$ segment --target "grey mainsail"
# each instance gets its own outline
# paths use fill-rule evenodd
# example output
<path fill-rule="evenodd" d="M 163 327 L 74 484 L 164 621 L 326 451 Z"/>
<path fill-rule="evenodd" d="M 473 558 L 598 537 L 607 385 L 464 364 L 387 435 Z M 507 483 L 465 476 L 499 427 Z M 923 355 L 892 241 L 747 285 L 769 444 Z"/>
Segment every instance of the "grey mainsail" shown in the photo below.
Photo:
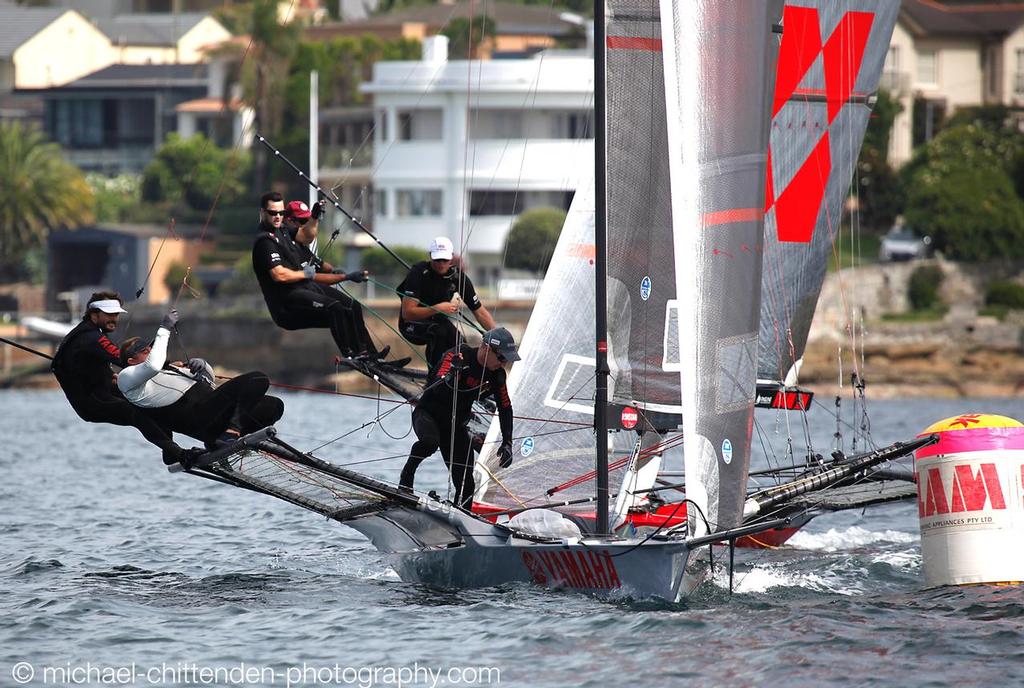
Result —
<path fill-rule="evenodd" d="M 771 27 L 781 19 L 782 1 L 748 0 L 708 3 L 685 0 L 661 0 L 664 59 L 676 283 L 680 329 L 680 368 L 687 498 L 696 507 L 689 510 L 690 533 L 695 535 L 737 526 L 741 521 L 749 461 L 755 395 L 761 283 L 764 187 L 772 89 L 778 44 Z"/>
<path fill-rule="evenodd" d="M 876 91 L 900 4 L 891 0 L 788 0 L 783 15 L 783 33 L 773 101 L 770 158 L 765 207 L 765 248 L 758 364 L 759 378 L 796 383 L 793 365 L 801 359 L 832 247 L 839 230 L 845 200 L 871 112 L 871 100 Z"/>

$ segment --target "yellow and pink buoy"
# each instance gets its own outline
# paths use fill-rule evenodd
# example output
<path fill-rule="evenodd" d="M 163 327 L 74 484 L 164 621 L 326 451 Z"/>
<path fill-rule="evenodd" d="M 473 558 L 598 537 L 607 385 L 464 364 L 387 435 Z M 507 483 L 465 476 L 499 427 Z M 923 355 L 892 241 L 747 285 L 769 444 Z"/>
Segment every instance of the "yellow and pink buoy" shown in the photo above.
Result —
<path fill-rule="evenodd" d="M 984 414 L 965 414 L 937 422 L 920 435 L 939 434 L 939 441 L 915 452 L 922 554 L 925 582 L 929 586 L 1024 582 L 1024 490 L 1024 424 L 1006 416 Z"/>

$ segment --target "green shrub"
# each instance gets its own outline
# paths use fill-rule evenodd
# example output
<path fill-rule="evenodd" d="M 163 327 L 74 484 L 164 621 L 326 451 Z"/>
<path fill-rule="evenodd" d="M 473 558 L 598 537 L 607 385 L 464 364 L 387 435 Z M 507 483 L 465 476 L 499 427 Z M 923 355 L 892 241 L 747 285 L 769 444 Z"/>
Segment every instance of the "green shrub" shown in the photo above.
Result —
<path fill-rule="evenodd" d="M 504 263 L 506 267 L 526 270 L 542 276 L 546 271 L 567 215 L 566 211 L 558 208 L 542 208 L 527 210 L 517 217 L 506 239 Z"/>
<path fill-rule="evenodd" d="M 187 266 L 179 262 L 175 262 L 170 265 L 164 279 L 164 284 L 170 290 L 172 300 L 176 298 L 183 285 L 188 270 Z M 204 294 L 203 284 L 199 278 L 191 273 L 188 278 L 188 286 L 198 294 Z"/>
<path fill-rule="evenodd" d="M 1009 281 L 1003 280 L 997 280 L 988 284 L 985 295 L 985 303 L 989 306 L 1002 306 L 1011 309 L 1024 309 L 1024 285 Z"/>
<path fill-rule="evenodd" d="M 939 291 L 944 277 L 940 267 L 933 265 L 927 265 L 916 268 L 911 275 L 908 285 L 908 297 L 912 310 L 921 311 L 933 309 L 940 304 Z"/>

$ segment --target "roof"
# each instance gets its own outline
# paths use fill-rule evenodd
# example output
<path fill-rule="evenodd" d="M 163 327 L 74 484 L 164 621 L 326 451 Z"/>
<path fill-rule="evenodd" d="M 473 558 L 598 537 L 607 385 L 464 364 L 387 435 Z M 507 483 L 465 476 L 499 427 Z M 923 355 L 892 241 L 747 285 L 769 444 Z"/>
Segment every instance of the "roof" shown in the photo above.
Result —
<path fill-rule="evenodd" d="M 982 2 L 954 4 L 948 3 L 941 3 L 936 0 L 903 0 L 899 19 L 916 35 L 980 36 L 1009 34 L 1024 23 L 1024 2 Z"/>
<path fill-rule="evenodd" d="M 22 7 L 0 3 L 0 26 L 4 27 L 0 34 L 0 57 L 9 57 L 22 45 L 29 39 L 55 21 L 64 14 L 71 11 L 64 8 L 48 8 Z"/>
<path fill-rule="evenodd" d="M 202 13 L 141 13 L 122 15 L 111 18 L 96 20 L 95 25 L 116 45 L 173 46 L 188 32 L 209 15 Z"/>
<path fill-rule="evenodd" d="M 195 86 L 206 86 L 206 65 L 182 64 L 114 64 L 89 74 L 63 86 L 44 90 L 50 91 L 68 89 L 111 88 L 141 88 Z"/>
<path fill-rule="evenodd" d="M 453 18 L 479 18 L 484 12 L 493 19 L 499 34 L 533 34 L 562 35 L 568 33 L 576 24 L 582 24 L 582 19 L 564 9 L 553 7 L 549 4 L 537 5 L 522 5 L 496 0 L 482 5 L 476 2 L 461 2 L 453 4 L 437 4 L 414 6 L 354 22 L 345 22 L 342 26 L 350 32 L 354 27 L 367 26 L 396 25 L 406 23 L 420 23 L 439 28 L 444 27 Z M 332 25 L 321 25 L 320 29 L 327 29 Z"/>
<path fill-rule="evenodd" d="M 224 100 L 218 98 L 206 97 L 183 102 L 174 107 L 177 112 L 204 113 L 218 113 L 230 111 L 237 111 L 241 109 L 243 103 L 237 98 L 232 98 L 229 103 L 225 104 Z"/>

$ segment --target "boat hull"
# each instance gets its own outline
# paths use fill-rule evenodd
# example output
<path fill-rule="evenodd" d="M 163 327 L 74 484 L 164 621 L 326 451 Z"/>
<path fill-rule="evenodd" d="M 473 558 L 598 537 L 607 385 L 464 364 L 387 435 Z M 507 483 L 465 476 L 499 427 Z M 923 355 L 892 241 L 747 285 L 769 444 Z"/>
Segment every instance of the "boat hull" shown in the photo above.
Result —
<path fill-rule="evenodd" d="M 673 602 L 687 597 L 708 575 L 707 557 L 697 556 L 707 549 L 692 550 L 684 539 L 660 540 L 597 538 L 552 540 L 515 534 L 507 529 L 440 503 L 422 500 L 417 507 L 394 506 L 344 523 L 367 536 L 378 550 L 392 555 L 393 565 L 402 580 L 445 589 L 464 589 L 493 587 L 513 583 L 526 583 L 552 589 L 567 590 L 603 597 L 657 598 Z"/>

